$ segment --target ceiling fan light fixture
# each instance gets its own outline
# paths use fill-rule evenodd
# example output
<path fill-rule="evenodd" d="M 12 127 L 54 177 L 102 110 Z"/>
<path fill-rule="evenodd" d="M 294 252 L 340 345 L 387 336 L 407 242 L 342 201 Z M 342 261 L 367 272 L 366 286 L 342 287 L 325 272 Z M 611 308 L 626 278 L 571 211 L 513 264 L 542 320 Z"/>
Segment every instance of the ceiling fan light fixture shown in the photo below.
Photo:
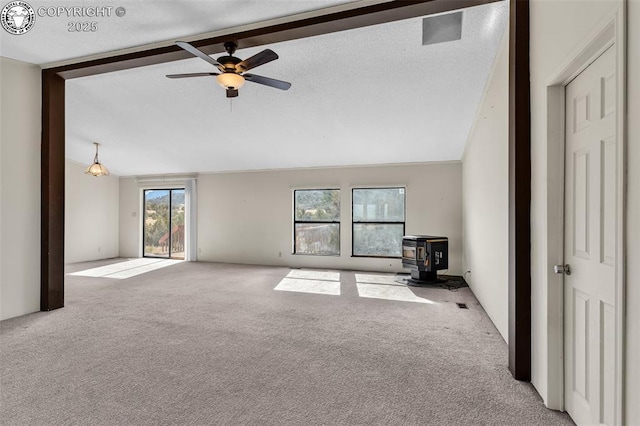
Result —
<path fill-rule="evenodd" d="M 225 48 L 229 56 L 222 56 L 216 60 L 197 48 L 186 42 L 178 41 L 175 43 L 181 48 L 195 56 L 202 59 L 215 67 L 221 74 L 212 72 L 206 73 L 174 74 L 165 76 L 169 78 L 177 78 L 211 76 L 215 75 L 217 81 L 226 91 L 226 98 L 238 97 L 238 89 L 242 87 L 246 81 L 271 87 L 283 90 L 287 90 L 291 87 L 291 83 L 267 77 L 251 74 L 241 74 L 252 69 L 278 59 L 278 55 L 270 49 L 266 49 L 244 60 L 234 57 L 233 54 L 237 46 L 235 42 L 229 42 L 225 43 Z"/>
<path fill-rule="evenodd" d="M 99 162 L 98 157 L 98 148 L 100 144 L 96 142 L 93 143 L 96 147 L 96 152 L 93 164 L 87 167 L 85 174 L 96 176 L 96 177 L 101 176 L 107 176 L 110 174 L 107 168 Z"/>
<path fill-rule="evenodd" d="M 216 80 L 223 88 L 227 89 L 232 88 L 237 90 L 243 86 L 245 82 L 245 78 L 240 75 L 232 72 L 226 72 L 216 76 Z"/>

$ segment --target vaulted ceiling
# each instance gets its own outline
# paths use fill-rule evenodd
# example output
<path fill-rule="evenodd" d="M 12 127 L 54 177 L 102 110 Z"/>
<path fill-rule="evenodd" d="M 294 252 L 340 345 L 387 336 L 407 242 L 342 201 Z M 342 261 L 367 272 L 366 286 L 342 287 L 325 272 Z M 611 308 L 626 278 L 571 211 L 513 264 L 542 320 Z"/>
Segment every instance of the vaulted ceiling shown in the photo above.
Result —
<path fill-rule="evenodd" d="M 72 160 L 87 163 L 93 158 L 93 140 L 101 143 L 100 159 L 117 175 L 132 175 L 207 172 L 460 160 L 507 21 L 508 3 L 498 2 L 463 10 L 461 40 L 422 45 L 423 18 L 417 18 L 237 51 L 236 56 L 244 59 L 268 47 L 281 57 L 250 72 L 292 82 L 291 90 L 283 91 L 247 82 L 237 98 L 228 99 L 213 77 L 170 80 L 165 74 L 217 71 L 211 64 L 197 58 L 69 80 L 66 84 L 66 156 Z M 84 34 L 74 34 L 82 44 L 63 36 L 59 45 L 71 43 L 71 48 L 23 46 L 26 53 L 17 59 L 40 63 L 61 61 L 84 55 L 163 40 L 175 41 L 193 35 L 327 6 L 339 7 L 339 1 L 176 1 L 142 2 L 126 2 L 126 16 L 103 19 L 93 37 L 101 42 L 93 45 Z M 99 31 L 126 20 L 130 35 L 110 39 Z M 137 11 L 138 3 L 150 3 L 146 15 Z M 64 23 L 65 19 L 41 18 L 50 22 Z M 2 37 L 2 55 L 13 50 L 7 48 Z M 179 18 L 189 15 L 190 25 Z"/>

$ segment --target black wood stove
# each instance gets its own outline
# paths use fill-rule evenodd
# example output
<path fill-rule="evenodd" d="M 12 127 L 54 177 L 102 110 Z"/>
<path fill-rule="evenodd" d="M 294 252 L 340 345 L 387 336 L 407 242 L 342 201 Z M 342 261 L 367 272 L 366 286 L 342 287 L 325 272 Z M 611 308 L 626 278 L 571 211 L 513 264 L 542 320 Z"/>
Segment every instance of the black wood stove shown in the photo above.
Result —
<path fill-rule="evenodd" d="M 402 261 L 403 267 L 411 269 L 411 278 L 409 282 L 414 284 L 429 283 L 437 282 L 437 271 L 448 269 L 448 237 L 421 235 L 408 235 L 403 237 L 402 244 Z"/>

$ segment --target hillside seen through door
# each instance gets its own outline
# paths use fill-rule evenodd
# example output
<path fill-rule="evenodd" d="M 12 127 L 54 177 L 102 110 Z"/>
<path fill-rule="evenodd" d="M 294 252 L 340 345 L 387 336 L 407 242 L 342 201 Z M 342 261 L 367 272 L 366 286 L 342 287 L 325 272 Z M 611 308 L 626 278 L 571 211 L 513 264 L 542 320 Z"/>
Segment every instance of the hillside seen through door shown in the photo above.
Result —
<path fill-rule="evenodd" d="M 151 189 L 144 191 L 144 209 L 143 224 L 144 232 L 143 249 L 144 257 L 156 257 L 176 259 L 184 259 L 185 237 L 185 189 Z"/>

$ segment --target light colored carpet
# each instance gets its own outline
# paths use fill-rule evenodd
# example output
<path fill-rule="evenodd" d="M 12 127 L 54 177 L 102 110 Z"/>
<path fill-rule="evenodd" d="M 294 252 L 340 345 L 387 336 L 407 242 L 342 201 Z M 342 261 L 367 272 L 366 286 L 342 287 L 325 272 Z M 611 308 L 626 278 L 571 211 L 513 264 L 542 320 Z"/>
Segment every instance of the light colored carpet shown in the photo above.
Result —
<path fill-rule="evenodd" d="M 38 313 L 1 322 L 0 342 L 0 417 L 2 425 L 164 425 L 179 424 L 202 425 L 555 425 L 573 424 L 567 415 L 546 409 L 530 384 L 514 381 L 507 370 L 507 347 L 467 287 L 455 292 L 437 288 L 409 288 L 417 297 L 435 302 L 430 304 L 359 297 L 355 273 L 340 271 L 340 295 L 329 295 L 273 290 L 292 271 L 286 268 L 185 262 L 122 280 L 66 275 L 66 308 L 46 313 Z M 68 272 L 102 266 L 110 261 L 68 266 Z M 455 302 L 468 303 L 469 310 L 459 309 Z"/>
<path fill-rule="evenodd" d="M 138 258 L 110 264 L 103 266 L 87 269 L 71 273 L 70 275 L 90 277 L 98 277 L 118 279 L 124 279 L 180 263 L 182 260 L 151 258 Z"/>

